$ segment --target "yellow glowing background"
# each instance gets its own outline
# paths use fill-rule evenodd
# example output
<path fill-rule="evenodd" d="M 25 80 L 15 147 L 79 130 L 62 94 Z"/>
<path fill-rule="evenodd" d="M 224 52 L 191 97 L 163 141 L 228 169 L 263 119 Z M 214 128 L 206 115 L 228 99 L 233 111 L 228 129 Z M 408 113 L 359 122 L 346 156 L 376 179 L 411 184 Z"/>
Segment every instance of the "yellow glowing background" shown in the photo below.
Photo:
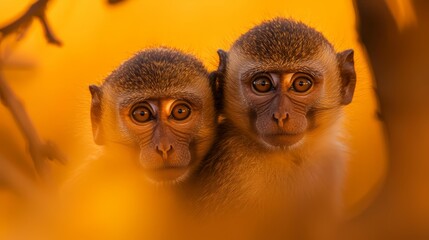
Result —
<path fill-rule="evenodd" d="M 334 45 L 338 52 L 352 47 L 355 51 L 355 58 L 358 80 L 354 100 L 347 108 L 346 128 L 350 134 L 350 158 L 344 194 L 349 211 L 353 212 L 363 206 L 382 178 L 385 167 L 385 152 L 381 126 L 376 117 L 376 104 L 370 70 L 355 30 L 355 18 L 352 1 L 336 0 L 317 1 L 313 0 L 245 0 L 229 1 L 225 0 L 207 1 L 193 0 L 183 1 L 161 0 L 153 1 L 129 0 L 115 6 L 109 6 L 102 0 L 56 0 L 51 3 L 47 11 L 48 18 L 55 33 L 65 44 L 60 48 L 46 43 L 40 23 L 36 20 L 19 43 L 13 35 L 2 41 L 0 56 L 4 64 L 2 71 L 6 80 L 23 102 L 41 136 L 57 143 L 68 156 L 69 162 L 68 166 L 55 166 L 53 170 L 59 182 L 64 180 L 70 171 L 85 160 L 97 148 L 92 141 L 89 115 L 90 97 L 87 85 L 98 83 L 123 61 L 140 49 L 162 45 L 172 46 L 193 53 L 203 60 L 210 71 L 217 67 L 217 49 L 229 49 L 230 44 L 242 33 L 263 20 L 278 16 L 291 17 L 302 21 L 322 32 Z M 31 175 L 31 160 L 26 151 L 25 141 L 9 112 L 4 106 L 0 104 L 0 154 Z M 29 0 L 1 0 L 0 5 L 0 27 L 19 16 L 33 2 Z M 0 215 L 22 211 L 15 206 L 16 197 L 0 180 Z M 0 220 L 0 231 L 4 220 Z"/>

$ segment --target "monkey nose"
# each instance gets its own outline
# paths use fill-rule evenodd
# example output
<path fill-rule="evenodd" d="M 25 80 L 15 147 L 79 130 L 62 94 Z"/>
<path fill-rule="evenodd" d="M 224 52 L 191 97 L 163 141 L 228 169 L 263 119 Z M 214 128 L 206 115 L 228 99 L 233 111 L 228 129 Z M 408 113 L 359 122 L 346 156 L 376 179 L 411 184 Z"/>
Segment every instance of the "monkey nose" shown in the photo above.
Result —
<path fill-rule="evenodd" d="M 285 121 L 288 117 L 288 113 L 279 113 L 277 112 L 273 114 L 273 118 L 277 121 L 279 127 L 282 128 L 283 128 L 284 123 Z"/>
<path fill-rule="evenodd" d="M 172 149 L 172 145 L 167 145 L 169 146 L 163 145 L 159 146 L 158 144 L 156 147 L 156 149 L 162 156 L 163 160 L 167 160 L 168 156 L 168 154 Z"/>

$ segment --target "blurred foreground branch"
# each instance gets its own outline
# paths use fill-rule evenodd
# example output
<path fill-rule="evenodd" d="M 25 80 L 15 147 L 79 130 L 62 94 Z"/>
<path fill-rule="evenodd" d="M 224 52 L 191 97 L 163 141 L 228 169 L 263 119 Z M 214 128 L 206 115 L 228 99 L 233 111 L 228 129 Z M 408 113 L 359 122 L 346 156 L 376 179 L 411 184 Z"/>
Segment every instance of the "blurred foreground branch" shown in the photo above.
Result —
<path fill-rule="evenodd" d="M 0 100 L 11 112 L 16 122 L 26 138 L 28 143 L 29 151 L 34 162 L 35 167 L 39 175 L 46 180 L 51 177 L 49 165 L 44 161 L 47 159 L 55 159 L 64 164 L 66 160 L 64 156 L 53 143 L 43 141 L 39 136 L 30 118 L 25 110 L 23 105 L 0 73 Z M 60 46 L 61 42 L 55 37 L 48 23 L 45 13 L 49 0 L 38 0 L 30 6 L 28 10 L 21 16 L 14 21 L 0 28 L 0 41 L 5 37 L 13 33 L 26 30 L 30 25 L 34 18 L 38 18 L 42 24 L 47 39 L 49 43 Z"/>
<path fill-rule="evenodd" d="M 21 169 L 15 166 L 9 161 L 1 156 L 0 157 L 0 180 L 4 181 L 15 190 L 18 194 L 22 196 L 26 199 L 33 200 L 39 200 L 41 197 L 39 189 L 33 182 L 32 180 L 22 173 Z"/>
<path fill-rule="evenodd" d="M 61 41 L 55 36 L 48 23 L 45 12 L 48 4 L 49 0 L 38 0 L 30 6 L 28 10 L 24 14 L 14 21 L 9 24 L 5 26 L 0 28 L 0 40 L 10 34 L 13 33 L 26 30 L 30 25 L 34 18 L 38 18 L 42 24 L 45 34 L 45 36 L 49 43 L 61 46 Z"/>
<path fill-rule="evenodd" d="M 362 42 L 366 49 L 372 68 L 375 79 L 377 97 L 379 101 L 380 115 L 384 125 L 388 147 L 389 163 L 385 184 L 379 196 L 369 209 L 351 223 L 350 228 L 342 239 L 429 239 L 429 189 L 426 185 L 429 181 L 429 109 L 428 105 L 429 79 L 427 72 L 429 51 L 429 1 L 419 0 L 406 2 L 412 6 L 414 16 L 410 17 L 418 20 L 415 24 L 402 25 L 408 19 L 402 19 L 392 13 L 387 5 L 387 1 L 355 0 L 355 6 L 359 22 L 358 29 Z M 390 1 L 390 4 L 395 3 L 399 5 L 398 1 Z"/>
<path fill-rule="evenodd" d="M 66 158 L 52 142 L 42 140 L 38 134 L 22 103 L 14 93 L 3 77 L 0 71 L 0 100 L 10 111 L 19 127 L 26 138 L 28 143 L 30 153 L 39 176 L 45 179 L 50 178 L 50 168 L 45 159 L 55 160 L 54 159 L 63 164 L 66 162 Z M 59 46 L 61 46 L 61 42 L 54 34 L 48 22 L 46 15 L 47 4 L 50 0 L 37 0 L 31 5 L 25 13 L 10 23 L 0 28 L 0 41 L 10 34 L 22 32 L 26 30 L 31 24 L 34 18 L 39 19 L 45 32 L 45 36 L 49 43 Z M 112 5 L 125 1 L 123 0 L 108 0 L 108 4 Z"/>
<path fill-rule="evenodd" d="M 49 159 L 53 160 L 54 159 L 58 160 L 60 163 L 65 164 L 65 157 L 53 143 L 43 141 L 39 136 L 30 118 L 25 110 L 23 105 L 4 79 L 0 72 L 0 98 L 3 104 L 9 109 L 13 116 L 16 122 L 26 138 L 28 142 L 29 150 L 37 171 L 42 177 L 47 177 L 50 175 L 49 170 L 49 165 L 46 164 L 45 160 Z"/>

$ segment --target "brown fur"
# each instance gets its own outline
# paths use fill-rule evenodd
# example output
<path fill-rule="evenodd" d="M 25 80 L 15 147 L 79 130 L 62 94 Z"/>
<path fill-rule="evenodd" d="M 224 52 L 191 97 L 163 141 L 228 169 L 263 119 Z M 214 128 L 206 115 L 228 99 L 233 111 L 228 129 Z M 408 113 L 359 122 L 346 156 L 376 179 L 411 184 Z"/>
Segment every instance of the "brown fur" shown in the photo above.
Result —
<path fill-rule="evenodd" d="M 91 117 L 95 143 L 105 146 L 101 157 L 103 161 L 120 162 L 125 166 L 138 169 L 142 175 L 150 171 L 157 175 L 159 170 L 181 167 L 189 170 L 186 174 L 173 182 L 179 182 L 185 180 L 194 170 L 204 157 L 211 146 L 214 138 L 216 126 L 216 115 L 214 107 L 214 101 L 207 71 L 201 62 L 193 56 L 174 49 L 166 48 L 154 48 L 139 52 L 122 64 L 108 76 L 100 86 L 91 85 L 90 89 L 92 97 L 91 112 Z M 173 106 L 178 102 L 186 102 L 191 107 L 191 116 L 185 121 L 176 121 L 165 108 Z M 153 111 L 151 120 L 140 124 L 135 122 L 131 114 L 135 106 L 139 106 L 146 103 Z M 168 159 L 164 159 L 167 155 L 160 153 L 163 147 L 172 147 L 168 151 Z M 124 158 L 118 160 L 118 156 Z M 114 173 L 115 169 L 110 169 Z"/>
<path fill-rule="evenodd" d="M 287 236 L 297 236 L 313 227 L 323 229 L 322 225 L 327 224 L 338 212 L 346 155 L 341 138 L 342 130 L 343 106 L 351 101 L 355 82 L 352 50 L 336 54 L 332 46 L 319 32 L 301 23 L 287 19 L 277 18 L 256 26 L 240 37 L 226 55 L 219 54 L 226 62 L 219 64 L 226 70 L 217 72 L 219 90 L 222 94 L 222 112 L 226 119 L 220 126 L 219 136 L 207 159 L 200 168 L 199 175 L 201 184 L 198 205 L 202 212 L 220 214 L 268 216 L 275 223 L 260 221 L 261 225 L 267 224 L 268 228 L 260 227 L 268 234 L 267 229 L 276 228 L 278 232 L 271 232 L 274 236 L 286 229 Z M 277 91 L 272 99 L 262 101 L 265 96 L 257 96 L 250 90 L 252 76 L 256 76 L 258 72 L 268 73 L 278 79 L 279 83 L 284 84 L 283 77 L 291 73 L 315 73 L 313 90 L 307 95 L 299 95 L 287 88 L 280 94 L 280 85 L 273 91 Z M 273 113 L 280 111 L 278 106 L 285 106 L 289 117 L 281 131 L 293 132 L 305 125 L 303 138 L 296 143 L 277 146 L 269 145 L 263 138 L 266 131 L 278 131 L 277 122 L 272 117 Z M 279 105 L 286 99 L 289 104 Z"/>
<path fill-rule="evenodd" d="M 136 53 L 135 56 L 128 60 L 111 73 L 104 82 L 102 86 L 110 85 L 120 94 L 127 92 L 134 94 L 137 91 L 142 91 L 146 94 L 150 95 L 176 93 L 178 89 L 183 89 L 193 84 L 207 84 L 204 82 L 200 83 L 198 78 L 191 77 L 208 78 L 208 73 L 201 61 L 192 56 L 170 48 L 156 48 L 150 49 Z"/>
<path fill-rule="evenodd" d="M 265 22 L 253 28 L 238 38 L 233 45 L 231 50 L 240 50 L 241 54 L 259 62 L 277 63 L 294 63 L 309 59 L 316 54 L 318 50 L 321 46 L 325 46 L 333 50 L 332 45 L 325 39 L 323 35 L 312 28 L 300 22 L 297 22 L 293 20 L 286 20 L 282 18 L 275 18 L 275 19 Z"/>
<path fill-rule="evenodd" d="M 69 203 L 73 219 L 96 219 L 89 224 L 94 226 L 103 225 L 105 220 L 120 226 L 124 225 L 124 219 L 109 218 L 118 213 L 125 218 L 126 226 L 120 230 L 122 238 L 136 233 L 135 239 L 182 239 L 181 235 L 188 230 L 185 226 L 186 212 L 184 198 L 187 182 L 213 143 L 217 121 L 213 96 L 208 72 L 200 61 L 190 55 L 174 49 L 166 48 L 156 48 L 145 50 L 137 53 L 111 73 L 100 86 L 90 85 L 90 91 L 92 96 L 91 117 L 95 142 L 102 146 L 100 153 L 94 156 L 83 165 L 69 181 L 64 188 L 64 196 Z M 152 107 L 154 120 L 139 124 L 132 120 L 133 106 L 146 103 Z M 153 178 L 148 181 L 149 171 L 153 176 L 160 171 L 173 169 L 178 166 L 189 171 L 172 180 L 154 182 Z M 191 116 L 183 121 L 172 120 L 171 108 L 177 101 L 188 103 L 191 108 Z M 158 148 L 164 143 L 173 147 L 168 154 L 168 159 L 164 159 Z M 77 223 L 76 232 L 85 231 L 86 227 Z M 115 233 L 116 228 L 102 230 L 102 233 Z M 168 107 L 170 101 L 174 102 Z"/>

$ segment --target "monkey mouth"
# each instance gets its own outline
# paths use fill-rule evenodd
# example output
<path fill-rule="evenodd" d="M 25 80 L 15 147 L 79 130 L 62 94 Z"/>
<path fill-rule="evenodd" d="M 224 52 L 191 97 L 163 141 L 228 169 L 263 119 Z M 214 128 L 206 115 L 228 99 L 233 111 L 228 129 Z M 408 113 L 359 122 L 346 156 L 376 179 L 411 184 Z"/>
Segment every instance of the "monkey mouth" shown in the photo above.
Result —
<path fill-rule="evenodd" d="M 184 180 L 187 176 L 189 171 L 189 167 L 164 167 L 162 168 L 146 170 L 146 174 L 150 181 L 157 183 L 168 184 L 172 184 L 180 182 Z"/>
<path fill-rule="evenodd" d="M 304 133 L 292 133 L 294 134 L 288 133 L 274 133 L 276 134 L 272 134 L 264 135 L 263 138 L 264 142 L 268 143 L 270 145 L 278 147 L 283 147 L 290 146 L 297 143 L 304 137 Z"/>

